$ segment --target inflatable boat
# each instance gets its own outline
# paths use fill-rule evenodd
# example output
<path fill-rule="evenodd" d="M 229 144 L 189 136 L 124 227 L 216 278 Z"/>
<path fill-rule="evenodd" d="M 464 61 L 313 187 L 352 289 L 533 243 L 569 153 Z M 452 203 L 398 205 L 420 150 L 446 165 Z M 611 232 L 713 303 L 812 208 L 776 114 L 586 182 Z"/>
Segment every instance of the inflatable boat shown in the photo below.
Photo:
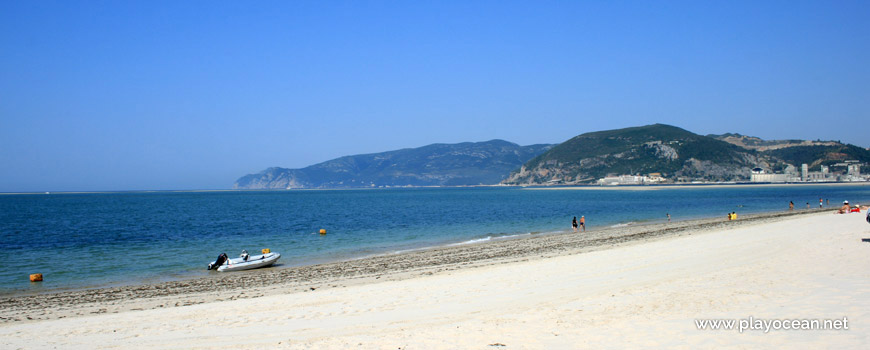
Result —
<path fill-rule="evenodd" d="M 280 257 L 280 253 L 272 252 L 260 255 L 248 255 L 246 251 L 243 251 L 240 257 L 231 259 L 227 257 L 225 253 L 221 253 L 215 262 L 209 263 L 208 268 L 210 270 L 216 270 L 219 272 L 237 271 L 253 269 L 270 266 L 274 264 Z"/>

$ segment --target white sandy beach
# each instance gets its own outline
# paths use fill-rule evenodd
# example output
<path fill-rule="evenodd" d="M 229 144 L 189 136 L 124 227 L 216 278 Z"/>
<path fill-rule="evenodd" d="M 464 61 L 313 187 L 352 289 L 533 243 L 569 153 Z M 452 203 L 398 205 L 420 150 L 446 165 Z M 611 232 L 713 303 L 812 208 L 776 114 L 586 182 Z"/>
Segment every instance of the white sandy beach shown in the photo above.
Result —
<path fill-rule="evenodd" d="M 862 214 L 834 215 L 829 212 L 791 217 L 777 221 L 698 231 L 685 235 L 619 245 L 596 251 L 439 271 L 403 279 L 340 283 L 303 292 L 298 289 L 256 298 L 222 301 L 179 307 L 150 309 L 0 325 L 0 345 L 3 349 L 60 348 L 64 349 L 123 348 L 190 349 L 545 349 L 705 348 L 864 349 L 870 346 L 870 241 L 870 228 Z M 696 319 L 745 319 L 751 316 L 757 319 L 847 319 L 848 330 L 746 330 L 698 330 Z"/>
<path fill-rule="evenodd" d="M 607 186 L 593 185 L 567 186 L 547 186 L 525 187 L 526 190 L 627 190 L 643 191 L 650 190 L 685 189 L 695 189 L 746 188 L 767 188 L 790 187 L 800 186 L 809 187 L 855 186 L 870 186 L 865 180 L 860 182 L 814 182 L 792 183 L 711 183 L 685 184 L 663 184 L 641 185 L 611 185 Z"/>

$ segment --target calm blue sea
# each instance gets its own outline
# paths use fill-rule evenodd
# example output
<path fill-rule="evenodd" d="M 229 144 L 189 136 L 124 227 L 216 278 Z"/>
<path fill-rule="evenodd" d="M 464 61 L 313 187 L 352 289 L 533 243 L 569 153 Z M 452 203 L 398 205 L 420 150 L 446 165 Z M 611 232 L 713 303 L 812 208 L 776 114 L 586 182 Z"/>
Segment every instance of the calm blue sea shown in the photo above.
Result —
<path fill-rule="evenodd" d="M 555 233 L 570 230 L 571 217 L 585 215 L 590 228 L 666 220 L 666 212 L 675 220 L 717 216 L 733 211 L 743 214 L 784 210 L 792 200 L 798 209 L 818 205 L 819 198 L 830 199 L 830 208 L 841 206 L 843 200 L 870 203 L 870 186 L 823 186 L 797 185 L 780 187 L 664 188 L 653 190 L 618 189 L 552 190 L 509 188 L 465 188 L 285 191 L 14 194 L 0 197 L 0 294 L 87 288 L 177 279 L 211 274 L 204 267 L 222 251 L 235 258 L 243 248 L 255 254 L 265 247 L 282 254 L 278 267 L 298 266 L 436 246 L 468 243 L 528 234 Z M 30 273 L 44 273 L 44 283 L 29 283 Z M 316 233 L 322 228 L 329 232 L 324 237 Z"/>

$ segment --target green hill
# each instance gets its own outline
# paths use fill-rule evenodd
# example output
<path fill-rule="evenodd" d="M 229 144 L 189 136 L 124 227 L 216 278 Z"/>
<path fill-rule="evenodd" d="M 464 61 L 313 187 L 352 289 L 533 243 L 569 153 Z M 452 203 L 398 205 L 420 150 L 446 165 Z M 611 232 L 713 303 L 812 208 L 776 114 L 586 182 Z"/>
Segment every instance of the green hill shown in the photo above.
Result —
<path fill-rule="evenodd" d="M 661 124 L 594 132 L 582 134 L 554 147 L 549 151 L 532 159 L 510 175 L 503 183 L 508 184 L 532 184 L 563 183 L 570 184 L 589 183 L 609 175 L 661 173 L 664 177 L 705 180 L 745 180 L 749 178 L 750 169 L 766 161 L 755 152 L 711 137 L 698 135 L 677 127 Z"/>
<path fill-rule="evenodd" d="M 763 152 L 793 165 L 807 164 L 811 168 L 815 168 L 821 165 L 830 166 L 841 163 L 847 160 L 856 160 L 865 164 L 870 164 L 870 150 L 852 145 L 844 144 L 839 144 L 831 146 L 796 146 L 767 151 Z M 868 171 L 865 165 L 863 172 Z"/>

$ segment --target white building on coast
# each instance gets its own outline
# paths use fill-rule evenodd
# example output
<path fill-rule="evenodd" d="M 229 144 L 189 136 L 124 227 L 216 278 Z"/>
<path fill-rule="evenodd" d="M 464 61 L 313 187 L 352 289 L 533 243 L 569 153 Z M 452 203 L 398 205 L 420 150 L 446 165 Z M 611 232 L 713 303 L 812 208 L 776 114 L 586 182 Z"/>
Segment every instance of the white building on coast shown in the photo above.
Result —
<path fill-rule="evenodd" d="M 635 175 L 628 175 L 608 176 L 597 181 L 598 185 L 606 186 L 625 185 L 639 185 L 654 184 L 664 182 L 665 180 L 660 173 L 652 173 L 647 176 Z"/>
<path fill-rule="evenodd" d="M 750 182 L 775 183 L 798 182 L 802 180 L 798 174 L 794 166 L 788 165 L 783 173 L 771 173 L 766 171 L 761 168 L 756 168 L 752 170 L 750 177 Z"/>

